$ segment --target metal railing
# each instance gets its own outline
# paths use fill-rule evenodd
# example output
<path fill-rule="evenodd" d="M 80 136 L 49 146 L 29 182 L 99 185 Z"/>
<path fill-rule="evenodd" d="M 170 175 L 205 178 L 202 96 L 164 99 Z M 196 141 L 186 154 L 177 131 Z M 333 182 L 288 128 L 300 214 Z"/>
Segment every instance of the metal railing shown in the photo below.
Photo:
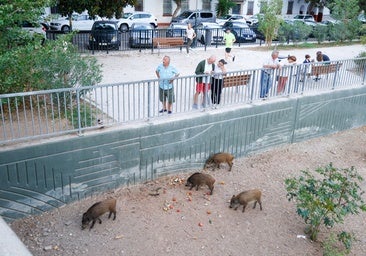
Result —
<path fill-rule="evenodd" d="M 50 137 L 58 135 L 76 133 L 80 134 L 87 130 L 127 123 L 146 121 L 155 118 L 160 118 L 168 114 L 166 112 L 158 113 L 162 106 L 159 100 L 159 79 L 95 86 L 30 92 L 0 95 L 0 144 L 5 144 L 32 139 Z M 363 87 L 366 77 L 366 58 L 353 59 L 336 61 L 328 63 L 317 63 L 310 65 L 304 64 L 284 67 L 271 75 L 271 88 L 268 93 L 268 100 L 287 97 L 319 93 L 337 89 Z M 248 104 L 265 100 L 260 97 L 262 68 L 242 71 L 229 72 L 226 76 L 234 80 L 234 86 L 224 87 L 221 97 L 220 107 Z M 211 110 L 210 97 L 211 90 L 207 92 L 206 96 L 208 100 L 203 108 L 199 103 L 199 110 L 193 108 L 193 96 L 195 89 L 197 76 L 187 76 L 175 78 L 174 85 L 175 102 L 173 106 L 173 115 L 181 114 L 195 111 Z M 328 67 L 329 73 L 319 74 L 319 80 L 316 74 L 316 67 Z M 250 79 L 244 82 L 239 77 L 236 84 L 234 78 L 245 75 Z"/>
<path fill-rule="evenodd" d="M 136 31 L 118 32 L 118 40 L 120 44 L 119 48 L 114 50 L 123 51 L 149 49 L 153 52 L 158 50 L 153 47 L 153 38 L 176 37 L 183 37 L 186 43 L 186 29 L 179 29 L 159 28 L 159 29 Z M 223 29 L 216 28 L 214 29 L 196 29 L 197 37 L 193 42 L 192 47 L 202 48 L 224 46 L 223 36 L 224 32 Z M 79 31 L 72 37 L 72 42 L 77 48 L 80 53 L 90 53 L 94 54 L 95 51 L 111 51 L 112 49 L 104 47 L 90 47 L 89 42 L 89 36 L 91 31 Z M 54 31 L 48 30 L 46 34 L 47 39 L 54 40 L 64 33 L 60 31 Z M 240 46 L 250 44 L 259 44 L 263 43 L 259 40 L 252 42 L 249 39 L 248 42 L 240 41 L 240 43 L 235 43 L 236 46 Z M 237 33 L 241 35 L 245 31 L 249 29 L 238 29 Z"/>

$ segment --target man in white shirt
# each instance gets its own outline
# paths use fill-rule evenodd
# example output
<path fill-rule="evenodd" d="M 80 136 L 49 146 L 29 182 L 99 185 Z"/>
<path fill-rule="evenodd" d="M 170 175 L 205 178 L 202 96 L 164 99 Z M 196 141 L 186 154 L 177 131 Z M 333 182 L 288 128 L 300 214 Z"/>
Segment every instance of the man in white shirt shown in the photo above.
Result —
<path fill-rule="evenodd" d="M 280 69 L 281 68 L 278 57 L 279 55 L 279 51 L 275 50 L 274 50 L 271 55 L 272 56 L 268 60 L 263 63 L 263 68 L 261 72 L 260 94 L 260 98 L 265 99 L 268 97 L 268 92 L 272 85 L 272 75 L 276 69 Z"/>

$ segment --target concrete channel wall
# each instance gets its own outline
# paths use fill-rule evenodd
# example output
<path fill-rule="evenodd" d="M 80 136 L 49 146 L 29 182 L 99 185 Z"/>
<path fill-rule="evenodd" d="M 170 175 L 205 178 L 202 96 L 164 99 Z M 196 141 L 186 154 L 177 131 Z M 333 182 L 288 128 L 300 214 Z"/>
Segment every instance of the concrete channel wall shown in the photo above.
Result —
<path fill-rule="evenodd" d="M 344 130 L 366 125 L 366 87 L 363 88 L 335 91 L 317 95 L 266 101 L 251 105 L 238 106 L 203 112 L 192 112 L 192 115 L 174 115 L 138 124 L 128 125 L 115 128 L 106 128 L 80 136 L 71 136 L 44 141 L 27 146 L 18 146 L 0 150 L 0 214 L 6 222 L 51 210 L 73 201 L 120 187 L 139 183 L 186 169 L 200 168 L 211 153 L 222 151 L 232 152 L 237 158 L 285 144 L 294 143 Z"/>

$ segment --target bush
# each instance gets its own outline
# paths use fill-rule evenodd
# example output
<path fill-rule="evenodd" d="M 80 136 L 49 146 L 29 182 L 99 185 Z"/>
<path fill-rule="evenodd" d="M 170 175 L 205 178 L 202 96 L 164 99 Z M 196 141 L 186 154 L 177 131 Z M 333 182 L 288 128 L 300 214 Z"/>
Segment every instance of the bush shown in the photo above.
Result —
<path fill-rule="evenodd" d="M 329 30 L 328 26 L 317 25 L 314 27 L 313 34 L 315 38 L 316 38 L 318 43 L 324 42 L 328 37 Z"/>
<path fill-rule="evenodd" d="M 0 73 L 3 74 L 0 78 L 0 94 L 50 89 L 61 88 L 71 88 L 77 86 L 87 86 L 94 85 L 101 81 L 101 69 L 94 57 L 82 57 L 71 43 L 69 43 L 71 35 L 60 37 L 57 41 L 49 40 L 43 45 L 30 43 L 24 46 L 13 49 L 5 53 L 0 56 Z"/>
<path fill-rule="evenodd" d="M 357 214 L 361 211 L 366 211 L 366 206 L 361 196 L 362 192 L 359 184 L 363 179 L 356 171 L 354 167 L 347 169 L 334 168 L 331 162 L 329 165 L 323 168 L 319 168 L 315 170 L 316 176 L 309 171 L 301 171 L 303 175 L 298 178 L 289 178 L 285 180 L 288 201 L 295 200 L 296 202 L 298 216 L 301 216 L 308 225 L 305 230 L 305 233 L 309 234 L 311 240 L 316 241 L 322 224 L 327 228 L 331 228 L 337 223 L 343 223 L 345 216 L 352 214 Z M 339 241 L 343 243 L 346 248 L 350 248 L 350 235 L 346 232 L 342 232 L 338 237 Z"/>

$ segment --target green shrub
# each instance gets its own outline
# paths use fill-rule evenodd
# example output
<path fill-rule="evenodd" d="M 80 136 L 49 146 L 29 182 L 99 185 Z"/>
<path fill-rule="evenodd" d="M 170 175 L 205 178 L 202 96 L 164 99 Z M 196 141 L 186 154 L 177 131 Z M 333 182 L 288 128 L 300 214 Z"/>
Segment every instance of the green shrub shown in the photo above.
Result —
<path fill-rule="evenodd" d="M 315 170 L 315 175 L 309 171 L 305 170 L 301 171 L 302 175 L 298 178 L 289 178 L 285 180 L 288 201 L 292 200 L 296 201 L 297 212 L 304 220 L 307 225 L 305 232 L 309 235 L 310 239 L 316 241 L 322 224 L 327 228 L 331 228 L 337 223 L 343 223 L 345 217 L 350 214 L 357 214 L 361 211 L 366 211 L 366 206 L 361 196 L 362 192 L 359 184 L 363 179 L 356 171 L 354 167 L 347 169 L 334 168 L 331 162 L 329 165 L 323 168 L 319 168 Z M 338 237 L 339 241 L 343 243 L 346 248 L 351 247 L 350 236 L 347 232 L 342 232 Z"/>

